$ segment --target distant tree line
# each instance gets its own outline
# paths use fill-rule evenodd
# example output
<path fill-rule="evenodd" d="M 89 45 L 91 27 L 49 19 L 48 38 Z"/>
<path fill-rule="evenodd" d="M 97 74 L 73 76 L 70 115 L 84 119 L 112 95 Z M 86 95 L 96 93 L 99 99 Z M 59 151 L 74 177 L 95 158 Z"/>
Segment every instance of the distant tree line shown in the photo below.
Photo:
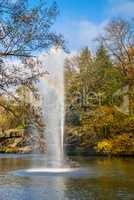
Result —
<path fill-rule="evenodd" d="M 66 119 L 68 126 L 66 131 L 69 135 L 73 135 L 79 138 L 80 146 L 97 148 L 97 150 L 113 154 L 134 153 L 134 24 L 134 20 L 128 21 L 121 19 L 116 19 L 109 22 L 104 31 L 103 35 L 97 39 L 98 47 L 95 55 L 93 55 L 88 47 L 82 49 L 80 53 L 65 61 L 65 73 L 66 105 Z"/>

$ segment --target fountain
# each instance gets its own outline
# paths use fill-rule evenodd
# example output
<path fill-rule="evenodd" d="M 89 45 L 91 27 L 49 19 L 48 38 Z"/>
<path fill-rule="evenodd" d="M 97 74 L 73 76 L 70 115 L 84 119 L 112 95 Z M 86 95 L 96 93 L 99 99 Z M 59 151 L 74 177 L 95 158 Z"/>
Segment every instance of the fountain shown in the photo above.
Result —
<path fill-rule="evenodd" d="M 19 170 L 15 173 L 18 175 L 20 174 L 23 175 L 47 175 L 56 174 L 61 175 L 65 174 L 76 175 L 86 173 L 80 168 L 72 167 L 70 163 L 71 162 L 67 163 L 67 162 L 64 155 L 64 148 L 63 144 L 64 136 L 64 70 L 63 65 L 64 67 L 64 63 L 65 53 L 63 56 L 63 51 L 59 49 L 58 50 L 52 49 L 49 56 L 44 55 L 39 59 L 43 59 L 44 62 L 47 67 L 48 65 L 47 71 L 49 71 L 49 75 L 45 75 L 47 76 L 43 79 L 40 80 L 39 88 L 42 98 L 42 108 L 45 125 L 45 129 L 44 132 L 46 140 L 47 146 L 47 150 L 45 162 L 43 167 L 37 168 L 34 167 L 30 169 L 24 170 Z"/>
<path fill-rule="evenodd" d="M 47 77 L 46 76 L 44 81 L 43 96 L 42 106 L 45 124 L 45 135 L 47 146 L 47 165 L 53 167 L 53 163 L 55 166 L 61 167 L 64 159 L 63 141 L 64 135 L 64 73 L 63 68 L 60 64 L 58 69 L 56 69 L 55 73 L 50 72 L 50 73 Z M 55 160 L 58 163 L 54 163 Z"/>
<path fill-rule="evenodd" d="M 46 161 L 46 165 L 49 169 L 49 167 L 53 168 L 58 167 L 62 168 L 64 160 L 64 151 L 63 147 L 64 133 L 64 73 L 63 62 L 64 60 L 57 63 L 57 56 L 61 56 L 63 52 L 59 49 L 52 49 L 49 56 L 48 56 L 44 61 L 48 67 L 47 70 L 50 73 L 43 79 L 45 80 L 41 79 L 41 85 L 40 90 L 42 98 L 42 108 L 45 125 L 45 130 L 44 132 L 46 140 L 47 146 L 47 151 L 46 155 L 47 159 Z M 50 61 L 50 59 L 52 54 L 52 60 L 54 61 Z M 45 59 L 43 57 L 43 55 L 41 59 Z"/>

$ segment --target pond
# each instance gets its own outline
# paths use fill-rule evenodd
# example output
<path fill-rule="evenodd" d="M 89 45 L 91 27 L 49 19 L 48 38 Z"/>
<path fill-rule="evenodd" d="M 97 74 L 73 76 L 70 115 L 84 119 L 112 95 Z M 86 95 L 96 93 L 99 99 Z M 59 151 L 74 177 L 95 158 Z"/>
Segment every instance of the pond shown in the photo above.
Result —
<path fill-rule="evenodd" d="M 84 176 L 54 176 L 18 176 L 11 172 L 20 169 L 24 169 L 29 168 L 33 166 L 43 166 L 44 160 L 44 156 L 40 155 L 33 155 L 35 156 L 27 155 L 0 154 L 0 200 L 134 200 L 134 158 L 111 158 L 101 157 L 72 157 L 71 159 L 79 163 L 81 167 L 85 167 L 89 171 L 88 175 Z"/>

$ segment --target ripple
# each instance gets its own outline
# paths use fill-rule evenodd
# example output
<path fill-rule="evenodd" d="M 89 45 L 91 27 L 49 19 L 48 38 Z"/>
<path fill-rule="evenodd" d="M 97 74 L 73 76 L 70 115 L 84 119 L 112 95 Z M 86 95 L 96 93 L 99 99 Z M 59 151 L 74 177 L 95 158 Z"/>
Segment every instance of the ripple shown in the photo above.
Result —
<path fill-rule="evenodd" d="M 29 168 L 31 169 L 26 169 L 18 170 L 10 172 L 10 174 L 17 176 L 65 176 L 76 177 L 87 176 L 88 174 L 88 170 L 85 168 Z"/>

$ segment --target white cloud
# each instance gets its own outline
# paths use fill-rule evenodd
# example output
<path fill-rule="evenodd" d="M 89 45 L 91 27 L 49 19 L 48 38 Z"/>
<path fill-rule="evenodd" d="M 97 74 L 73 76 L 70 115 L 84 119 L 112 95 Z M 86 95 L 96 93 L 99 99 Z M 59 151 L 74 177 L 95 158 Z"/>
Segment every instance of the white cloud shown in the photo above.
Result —
<path fill-rule="evenodd" d="M 106 20 L 99 24 L 91 22 L 92 21 L 86 20 L 82 20 L 80 21 L 76 21 L 66 22 L 66 23 L 63 28 L 63 24 L 61 28 L 59 25 L 58 29 L 60 33 L 61 32 L 64 36 L 65 40 L 69 43 L 67 43 L 68 48 L 75 51 L 75 50 L 79 50 L 84 47 L 87 46 L 89 46 L 89 48 L 94 49 L 95 45 L 95 43 L 94 39 L 100 35 L 103 31 L 104 28 L 108 21 Z"/>
<path fill-rule="evenodd" d="M 102 34 L 104 28 L 107 23 L 107 21 L 105 21 L 99 24 L 96 24 L 89 21 L 81 21 L 79 27 L 79 37 L 80 45 L 82 46 L 86 46 L 86 45 L 90 47 L 93 50 L 95 46 L 95 42 L 94 39 L 95 39 L 101 34 Z"/>
<path fill-rule="evenodd" d="M 92 49 L 94 49 L 95 43 L 93 40 L 100 34 L 102 33 L 104 28 L 110 19 L 114 17 L 118 17 L 129 18 L 133 16 L 134 16 L 134 0 L 105 0 L 107 4 L 104 10 L 100 10 L 100 16 L 102 15 L 104 20 L 98 23 L 93 21 L 91 21 L 88 19 L 84 19 L 84 16 L 80 16 L 79 19 L 71 19 L 67 16 L 63 19 L 57 23 L 56 24 L 56 30 L 58 30 L 58 32 L 62 33 L 65 39 L 68 43 L 67 42 L 67 46 L 72 52 L 72 50 L 76 50 L 78 51 L 82 48 L 86 46 L 88 46 Z M 97 16 L 99 16 L 98 14 L 97 12 Z"/>
<path fill-rule="evenodd" d="M 119 1 L 115 0 L 109 0 L 110 5 L 111 9 L 110 13 L 112 17 L 113 15 L 113 17 L 117 16 L 126 17 L 124 18 L 133 17 L 134 15 L 134 1 L 132 0 L 117 0 Z"/>

